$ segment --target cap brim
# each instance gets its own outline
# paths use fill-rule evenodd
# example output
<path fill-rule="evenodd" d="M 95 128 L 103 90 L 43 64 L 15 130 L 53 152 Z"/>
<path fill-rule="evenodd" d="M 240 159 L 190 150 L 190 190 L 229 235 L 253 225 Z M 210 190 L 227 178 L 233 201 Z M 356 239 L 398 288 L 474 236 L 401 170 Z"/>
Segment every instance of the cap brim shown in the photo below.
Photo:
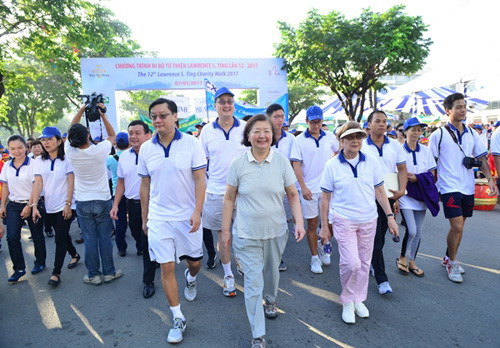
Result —
<path fill-rule="evenodd" d="M 357 128 L 353 128 L 346 131 L 340 136 L 340 140 L 341 139 L 348 135 L 358 133 L 362 133 L 364 137 L 367 137 L 367 133 L 362 129 Z"/>

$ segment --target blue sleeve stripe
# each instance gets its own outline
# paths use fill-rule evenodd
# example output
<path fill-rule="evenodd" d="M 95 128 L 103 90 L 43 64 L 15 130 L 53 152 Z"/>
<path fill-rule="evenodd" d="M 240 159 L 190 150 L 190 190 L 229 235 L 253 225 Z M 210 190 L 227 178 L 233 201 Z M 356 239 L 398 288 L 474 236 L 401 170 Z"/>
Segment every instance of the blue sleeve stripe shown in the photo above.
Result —
<path fill-rule="evenodd" d="M 123 177 L 118 176 L 118 179 L 125 180 L 125 178 Z"/>
<path fill-rule="evenodd" d="M 492 152 L 492 155 L 496 156 L 500 156 L 500 153 L 498 152 Z"/>
<path fill-rule="evenodd" d="M 331 193 L 334 192 L 325 188 L 321 187 L 321 190 L 324 192 Z"/>
<path fill-rule="evenodd" d="M 290 158 L 290 161 L 295 162 L 302 162 L 302 160 L 294 158 Z"/>
<path fill-rule="evenodd" d="M 7 183 L 7 181 L 1 180 L 0 181 L 0 182 L 5 183 Z"/>
<path fill-rule="evenodd" d="M 33 176 L 37 177 L 41 177 L 41 174 L 36 174 Z"/>
<path fill-rule="evenodd" d="M 437 170 L 437 166 L 430 168 L 429 171 L 436 170 Z"/>
<path fill-rule="evenodd" d="M 381 183 L 375 185 L 374 187 L 376 188 L 384 184 L 384 181 L 379 182 Z"/>
<path fill-rule="evenodd" d="M 193 171 L 199 170 L 207 167 L 206 163 L 205 165 L 200 166 L 192 168 Z"/>
<path fill-rule="evenodd" d="M 487 151 L 483 153 L 478 156 L 476 156 L 476 158 L 480 158 L 485 156 L 489 153 Z"/>
<path fill-rule="evenodd" d="M 138 173 L 139 176 L 142 177 L 151 177 L 149 175 L 145 174 Z"/>
<path fill-rule="evenodd" d="M 404 161 L 396 163 L 396 165 L 399 165 L 407 163 L 405 162 L 407 161 Z"/>

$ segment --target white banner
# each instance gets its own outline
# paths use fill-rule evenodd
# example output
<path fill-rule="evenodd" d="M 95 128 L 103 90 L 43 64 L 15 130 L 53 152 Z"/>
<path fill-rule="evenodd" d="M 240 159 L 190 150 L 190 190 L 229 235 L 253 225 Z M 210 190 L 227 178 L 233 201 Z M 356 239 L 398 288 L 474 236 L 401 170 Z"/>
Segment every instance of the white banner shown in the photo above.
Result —
<path fill-rule="evenodd" d="M 189 115 L 189 110 L 190 98 L 184 97 L 163 95 L 162 98 L 168 99 L 173 101 L 176 103 L 178 111 L 178 118 L 182 119 L 183 118 L 187 118 L 191 115 Z"/>

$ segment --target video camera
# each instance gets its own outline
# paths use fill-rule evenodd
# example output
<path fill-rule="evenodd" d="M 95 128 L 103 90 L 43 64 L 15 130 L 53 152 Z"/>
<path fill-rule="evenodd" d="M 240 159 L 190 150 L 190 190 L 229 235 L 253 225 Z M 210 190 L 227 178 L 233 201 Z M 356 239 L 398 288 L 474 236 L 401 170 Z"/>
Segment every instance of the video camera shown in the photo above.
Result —
<path fill-rule="evenodd" d="M 99 110 L 103 113 L 107 112 L 106 111 L 106 107 L 103 108 L 97 105 L 99 103 L 104 103 L 104 98 L 102 93 L 100 94 L 94 92 L 90 95 L 78 95 L 82 98 L 86 98 L 85 102 L 86 106 L 85 111 L 85 116 L 88 122 L 94 122 L 100 119 L 100 115 Z"/>

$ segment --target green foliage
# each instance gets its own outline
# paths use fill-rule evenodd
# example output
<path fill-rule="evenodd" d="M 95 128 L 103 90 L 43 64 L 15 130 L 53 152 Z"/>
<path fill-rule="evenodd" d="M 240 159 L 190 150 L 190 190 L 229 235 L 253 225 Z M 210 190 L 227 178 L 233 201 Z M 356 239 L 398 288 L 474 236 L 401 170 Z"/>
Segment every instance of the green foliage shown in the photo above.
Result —
<path fill-rule="evenodd" d="M 33 64 L 52 81 L 51 87 L 58 87 L 48 91 L 44 91 L 43 96 L 52 102 L 59 101 L 61 95 L 66 98 L 66 103 L 57 103 L 51 108 L 43 108 L 47 111 L 42 118 L 37 118 L 36 125 L 42 127 L 62 116 L 69 101 L 76 105 L 80 103 L 75 99 L 80 92 L 81 85 L 80 76 L 80 57 L 125 57 L 143 55 L 138 44 L 130 38 L 130 30 L 126 25 L 115 19 L 112 12 L 98 3 L 79 0 L 36 1 L 28 0 L 5 1 L 0 0 L 0 99 L 3 95 L 2 82 L 5 86 L 5 94 L 9 99 L 9 103 L 15 103 L 19 109 L 32 110 L 34 101 L 33 96 L 28 99 L 28 93 L 41 78 L 25 68 L 15 63 L 21 61 Z M 30 137 L 34 129 L 34 122 L 19 118 L 6 119 L 7 114 L 4 108 L 0 107 L 0 116 L 3 120 L 1 126 L 24 131 Z M 37 105 L 44 104 L 39 99 Z M 43 97 L 40 92 L 37 97 Z M 14 111 L 9 110 L 11 116 Z"/>
<path fill-rule="evenodd" d="M 121 106 L 124 110 L 129 112 L 133 115 L 132 119 L 139 119 L 139 115 L 148 116 L 149 114 L 149 105 L 156 99 L 164 95 L 169 95 L 169 92 L 161 90 L 142 90 L 140 91 L 127 91 L 127 95 L 129 100 L 125 99 L 121 101 Z"/>
<path fill-rule="evenodd" d="M 241 94 L 238 99 L 242 101 L 250 104 L 254 106 L 257 106 L 258 102 L 257 95 L 257 90 L 255 89 L 251 89 L 249 90 L 243 90 L 241 93 Z"/>
<path fill-rule="evenodd" d="M 327 93 L 311 83 L 307 82 L 297 81 L 291 82 L 288 87 L 289 99 L 289 124 L 291 124 L 296 116 L 303 110 L 313 105 L 318 105 L 322 104 L 323 97 L 325 97 Z"/>
<path fill-rule="evenodd" d="M 343 107 L 349 117 L 354 120 L 359 108 L 358 120 L 360 120 L 364 106 L 366 92 L 375 85 L 380 77 L 386 75 L 413 74 L 422 68 L 429 53 L 429 48 L 433 41 L 423 37 L 427 29 L 420 16 L 413 17 L 405 14 L 403 5 L 397 5 L 383 13 L 375 13 L 366 8 L 359 17 L 351 20 L 345 18 L 343 14 L 334 11 L 322 16 L 314 9 L 309 12 L 307 17 L 296 29 L 284 22 L 279 22 L 281 42 L 275 45 L 275 56 L 285 58 L 289 79 L 294 80 L 298 78 L 313 82 L 318 85 L 326 86 L 341 100 L 345 99 Z M 356 101 L 353 106 L 354 95 L 360 96 Z"/>

